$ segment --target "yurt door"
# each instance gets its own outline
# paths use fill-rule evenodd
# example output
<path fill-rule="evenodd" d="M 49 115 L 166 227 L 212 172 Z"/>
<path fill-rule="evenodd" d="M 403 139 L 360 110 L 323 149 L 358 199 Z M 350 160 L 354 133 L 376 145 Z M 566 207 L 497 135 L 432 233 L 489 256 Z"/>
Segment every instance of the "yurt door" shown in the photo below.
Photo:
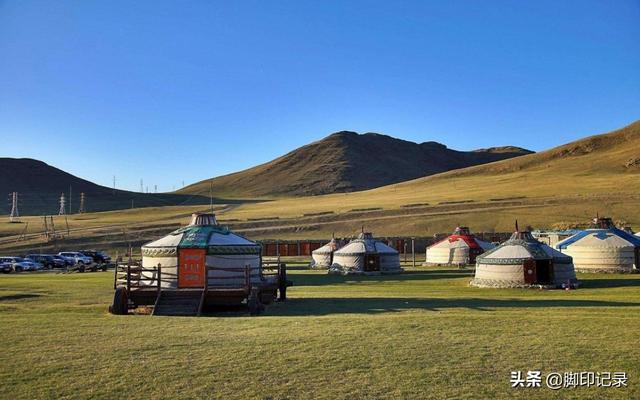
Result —
<path fill-rule="evenodd" d="M 551 284 L 553 280 L 552 277 L 552 261 L 548 260 L 540 260 L 536 262 L 536 276 L 537 280 L 536 283 L 543 284 Z"/>
<path fill-rule="evenodd" d="M 528 284 L 535 284 L 537 281 L 537 277 L 536 264 L 534 260 L 526 260 L 524 263 L 524 282 Z"/>
<path fill-rule="evenodd" d="M 380 271 L 380 258 L 378 254 L 367 254 L 365 256 L 364 272 Z"/>
<path fill-rule="evenodd" d="M 180 249 L 179 254 L 178 288 L 204 288 L 205 280 L 206 269 L 205 265 L 206 255 L 206 250 L 202 249 Z"/>
<path fill-rule="evenodd" d="M 482 250 L 480 249 L 473 248 L 469 250 L 469 259 L 468 263 L 471 264 L 475 264 L 477 256 L 481 254 L 482 254 Z"/>

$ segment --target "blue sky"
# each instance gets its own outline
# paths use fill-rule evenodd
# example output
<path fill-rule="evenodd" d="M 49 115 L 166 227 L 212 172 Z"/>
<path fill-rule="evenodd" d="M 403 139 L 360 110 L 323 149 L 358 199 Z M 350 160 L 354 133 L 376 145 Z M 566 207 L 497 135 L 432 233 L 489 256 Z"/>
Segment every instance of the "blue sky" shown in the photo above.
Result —
<path fill-rule="evenodd" d="M 118 188 L 138 190 L 140 180 L 163 191 L 202 179 L 250 167 L 339 130 L 374 131 L 417 142 L 434 140 L 462 150 L 508 144 L 541 150 L 591 134 L 610 131 L 640 118 L 640 1 L 486 1 L 98 1 L 0 1 L 0 156 L 36 158 L 87 179 L 109 186 L 115 174 Z"/>

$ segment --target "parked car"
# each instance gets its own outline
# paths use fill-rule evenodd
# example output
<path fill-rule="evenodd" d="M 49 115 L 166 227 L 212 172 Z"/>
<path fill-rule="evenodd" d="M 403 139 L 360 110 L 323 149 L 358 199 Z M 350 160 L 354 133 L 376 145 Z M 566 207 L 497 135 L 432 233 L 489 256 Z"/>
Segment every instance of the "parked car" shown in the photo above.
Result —
<path fill-rule="evenodd" d="M 58 255 L 62 256 L 73 262 L 73 265 L 88 265 L 93 263 L 93 258 L 86 256 L 83 254 L 79 252 L 60 252 Z"/>
<path fill-rule="evenodd" d="M 22 262 L 26 264 L 29 267 L 25 270 L 32 271 L 34 271 L 43 270 L 44 268 L 43 264 L 40 263 L 26 258 L 21 258 Z"/>
<path fill-rule="evenodd" d="M 42 264 L 45 269 L 50 269 L 54 268 L 58 266 L 55 259 L 51 255 L 41 254 L 30 254 L 26 256 L 26 259 Z"/>
<path fill-rule="evenodd" d="M 14 271 L 12 264 L 8 262 L 0 262 L 0 272 L 5 273 L 10 273 Z"/>
<path fill-rule="evenodd" d="M 59 255 L 52 255 L 55 261 L 57 266 L 60 268 L 64 268 L 72 265 L 75 263 L 71 260 Z"/>
<path fill-rule="evenodd" d="M 43 268 L 42 264 L 37 263 L 27 259 L 20 257 L 15 257 L 12 256 L 8 257 L 0 257 L 0 263 L 8 263 L 12 266 L 13 270 L 17 272 L 26 271 L 35 271 Z"/>
<path fill-rule="evenodd" d="M 93 258 L 94 262 L 102 264 L 103 263 L 108 263 L 112 260 L 111 259 L 108 255 L 101 251 L 89 250 L 81 250 L 80 252 L 85 255 Z"/>

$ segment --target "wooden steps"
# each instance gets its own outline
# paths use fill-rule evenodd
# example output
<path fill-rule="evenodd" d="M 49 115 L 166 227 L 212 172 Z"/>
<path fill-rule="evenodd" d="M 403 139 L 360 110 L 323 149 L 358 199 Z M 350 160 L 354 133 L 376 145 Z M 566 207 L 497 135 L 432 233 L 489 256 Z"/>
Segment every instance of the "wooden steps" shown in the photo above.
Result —
<path fill-rule="evenodd" d="M 201 309 L 201 303 L 203 299 L 203 290 L 186 290 L 162 290 L 160 293 L 153 310 L 152 315 L 159 316 L 198 316 Z"/>

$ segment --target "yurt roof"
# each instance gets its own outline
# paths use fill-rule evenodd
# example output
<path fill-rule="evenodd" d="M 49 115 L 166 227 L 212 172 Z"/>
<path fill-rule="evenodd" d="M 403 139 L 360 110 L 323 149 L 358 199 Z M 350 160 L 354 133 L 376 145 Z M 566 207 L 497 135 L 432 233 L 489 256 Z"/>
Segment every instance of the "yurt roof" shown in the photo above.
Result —
<path fill-rule="evenodd" d="M 312 254 L 329 254 L 337 250 L 339 246 L 338 241 L 336 241 L 334 237 L 332 240 L 326 244 L 317 249 L 313 251 L 312 250 Z"/>
<path fill-rule="evenodd" d="M 580 232 L 560 242 L 556 246 L 557 249 L 565 249 L 571 246 L 600 247 L 614 248 L 635 247 L 640 247 L 640 238 L 620 229 L 613 227 L 614 228 L 602 229 L 588 229 Z"/>
<path fill-rule="evenodd" d="M 490 244 L 479 239 L 472 234 L 471 233 L 468 227 L 458 227 L 454 230 L 453 234 L 429 246 L 429 248 L 440 247 L 458 248 L 459 247 L 468 247 L 472 249 L 482 249 L 490 246 Z"/>
<path fill-rule="evenodd" d="M 536 240 L 529 231 L 525 231 L 514 233 L 509 240 L 479 256 L 476 261 L 481 264 L 519 264 L 529 259 L 540 260 L 553 260 L 557 262 L 573 262 L 571 257 L 561 253 L 547 245 Z"/>
<path fill-rule="evenodd" d="M 352 255 L 368 253 L 387 254 L 398 254 L 398 251 L 380 241 L 374 239 L 371 233 L 362 233 L 356 238 L 340 249 L 334 252 L 334 255 Z"/>
<path fill-rule="evenodd" d="M 581 247 L 623 248 L 628 247 L 640 247 L 640 239 L 632 234 L 616 227 L 611 218 L 605 217 L 597 217 L 592 220 L 591 228 L 581 231 L 570 237 L 556 244 L 556 248 L 561 249 L 565 249 L 570 246 Z"/>
<path fill-rule="evenodd" d="M 225 252 L 235 249 L 238 252 L 260 252 L 260 245 L 228 230 L 228 228 L 217 225 L 215 218 L 212 214 L 194 214 L 191 224 L 172 232 L 166 236 L 141 246 L 145 250 L 175 248 L 200 248 L 212 250 L 216 248 L 226 248 Z"/>

